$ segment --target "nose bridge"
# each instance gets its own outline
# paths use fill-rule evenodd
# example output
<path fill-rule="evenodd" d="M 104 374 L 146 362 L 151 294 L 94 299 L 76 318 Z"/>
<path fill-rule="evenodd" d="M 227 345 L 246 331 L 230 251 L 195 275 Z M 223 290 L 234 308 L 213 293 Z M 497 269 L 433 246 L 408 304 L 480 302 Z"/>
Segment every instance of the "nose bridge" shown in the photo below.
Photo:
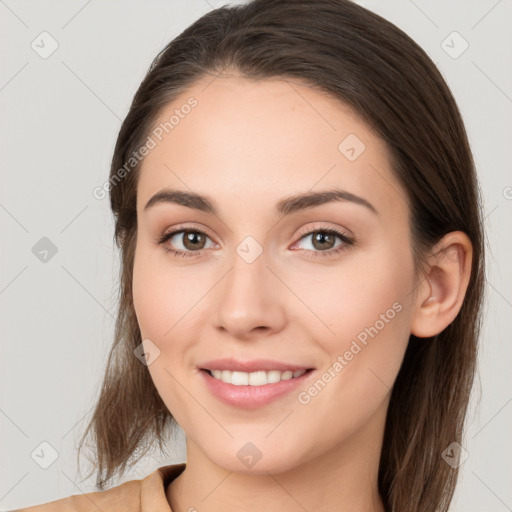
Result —
<path fill-rule="evenodd" d="M 226 276 L 220 289 L 216 324 L 231 332 L 232 336 L 243 337 L 255 328 L 267 327 L 271 330 L 278 329 L 284 318 L 283 306 L 278 289 L 279 284 L 277 279 L 267 266 L 272 264 L 268 261 L 267 253 L 259 242 L 253 236 L 246 236 L 235 249 L 235 253 L 230 261 L 230 270 Z"/>

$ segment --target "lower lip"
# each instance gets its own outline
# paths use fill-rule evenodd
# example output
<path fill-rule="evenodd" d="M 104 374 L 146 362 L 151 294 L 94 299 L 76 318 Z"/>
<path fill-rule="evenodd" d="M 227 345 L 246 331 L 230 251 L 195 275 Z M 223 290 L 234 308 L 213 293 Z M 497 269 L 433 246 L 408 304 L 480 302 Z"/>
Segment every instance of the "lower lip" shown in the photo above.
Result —
<path fill-rule="evenodd" d="M 314 370 L 309 370 L 299 377 L 260 386 L 240 385 L 229 384 L 213 377 L 205 370 L 200 370 L 203 379 L 211 392 L 221 401 L 229 405 L 247 409 L 252 409 L 263 406 L 301 386 Z"/>

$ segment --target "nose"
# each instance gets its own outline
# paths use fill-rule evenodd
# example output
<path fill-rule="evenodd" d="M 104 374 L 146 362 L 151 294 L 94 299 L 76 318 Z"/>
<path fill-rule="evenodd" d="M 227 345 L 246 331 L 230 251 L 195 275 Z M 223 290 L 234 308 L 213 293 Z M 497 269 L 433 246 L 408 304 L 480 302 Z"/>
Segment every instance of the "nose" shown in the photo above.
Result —
<path fill-rule="evenodd" d="M 285 304 L 286 298 L 285 287 L 276 275 L 276 271 L 270 268 L 264 252 L 251 262 L 238 254 L 233 257 L 233 265 L 218 287 L 216 300 L 215 325 L 217 329 L 223 330 L 235 339 L 246 340 L 264 335 L 269 335 L 282 329 L 286 323 Z"/>

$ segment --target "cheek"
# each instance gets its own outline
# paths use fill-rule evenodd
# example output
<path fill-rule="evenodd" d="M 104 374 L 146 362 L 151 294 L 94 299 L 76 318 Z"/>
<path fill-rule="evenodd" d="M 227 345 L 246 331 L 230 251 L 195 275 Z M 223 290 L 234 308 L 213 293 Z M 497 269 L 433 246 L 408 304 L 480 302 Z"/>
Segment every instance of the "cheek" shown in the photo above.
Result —
<path fill-rule="evenodd" d="M 166 294 L 164 299 L 165 280 L 155 272 L 151 272 L 148 265 L 144 264 L 144 256 L 140 257 L 134 266 L 133 279 L 133 301 L 138 323 L 141 331 L 142 338 L 159 339 L 173 326 L 173 318 L 168 315 L 169 311 L 174 311 L 174 305 L 169 302 L 177 299 L 175 294 Z"/>
<path fill-rule="evenodd" d="M 314 280 L 306 278 L 295 280 L 297 295 L 304 297 L 311 310 L 323 325 L 322 331 L 326 334 L 325 339 L 329 339 L 327 327 L 331 332 L 332 344 L 336 346 L 336 339 L 353 337 L 377 322 L 381 326 L 380 317 L 384 314 L 386 320 L 404 319 L 405 314 L 396 314 L 399 306 L 392 307 L 397 302 L 404 307 L 410 303 L 411 292 L 414 286 L 414 278 L 412 262 L 407 258 L 397 258 L 396 254 L 383 252 L 372 254 L 365 258 L 359 256 L 339 266 L 339 270 L 330 268 L 325 275 L 317 275 Z"/>
<path fill-rule="evenodd" d="M 136 251 L 133 272 L 133 303 L 141 334 L 142 340 L 151 340 L 151 344 L 144 343 L 144 350 L 155 351 L 154 344 L 158 349 L 158 355 L 147 368 L 161 398 L 178 423 L 187 425 L 187 416 L 184 412 L 183 403 L 187 402 L 187 396 L 179 382 L 183 381 L 183 370 L 182 366 L 184 346 L 179 340 L 186 340 L 182 333 L 187 320 L 186 314 L 193 300 L 189 295 L 194 295 L 189 282 L 187 287 L 177 272 L 169 272 L 170 267 L 165 264 L 165 254 L 139 246 Z M 187 327 L 187 332 L 192 336 L 191 332 Z"/>
<path fill-rule="evenodd" d="M 379 385 L 379 377 L 390 387 L 398 372 L 409 338 L 412 309 L 411 294 L 414 284 L 414 269 L 412 259 L 406 249 L 400 256 L 391 246 L 380 251 L 346 262 L 337 273 L 331 271 L 328 279 L 321 279 L 317 285 L 305 278 L 298 293 L 307 298 L 307 304 L 314 313 L 308 321 L 311 332 L 314 323 L 318 325 L 317 338 L 332 362 L 342 360 L 344 386 L 363 386 Z"/>
<path fill-rule="evenodd" d="M 166 264 L 167 255 L 164 250 L 156 250 L 139 245 L 136 250 L 133 273 L 133 302 L 142 337 L 158 340 L 162 342 L 172 336 L 174 327 L 186 313 L 198 292 L 195 286 L 191 285 L 195 280 L 194 276 L 171 271 L 172 267 Z"/>
<path fill-rule="evenodd" d="M 310 330 L 314 323 L 321 325 L 317 339 L 327 356 L 325 365 L 319 373 L 318 378 L 299 398 L 300 404 L 311 404 L 319 419 L 319 424 L 328 425 L 325 435 L 337 439 L 347 436 L 361 428 L 376 412 L 384 407 L 400 368 L 409 338 L 412 307 L 410 293 L 413 280 L 413 268 L 406 260 L 398 261 L 381 253 L 381 258 L 363 263 L 359 259 L 357 268 L 343 270 L 338 277 L 326 280 L 322 292 L 308 284 L 309 294 L 311 308 L 321 316 L 323 324 L 319 324 L 314 316 L 309 323 Z M 339 420 L 333 420 L 333 411 L 343 412 Z M 311 290 L 316 290 L 312 296 Z"/>

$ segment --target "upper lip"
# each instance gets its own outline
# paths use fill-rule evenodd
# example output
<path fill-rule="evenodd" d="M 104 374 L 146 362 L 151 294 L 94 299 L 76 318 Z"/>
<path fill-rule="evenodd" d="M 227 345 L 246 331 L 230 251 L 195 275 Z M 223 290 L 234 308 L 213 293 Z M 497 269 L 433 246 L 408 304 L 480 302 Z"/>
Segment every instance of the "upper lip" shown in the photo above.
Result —
<path fill-rule="evenodd" d="M 268 371 L 275 370 L 288 371 L 307 370 L 312 368 L 308 366 L 298 365 L 272 360 L 262 359 L 256 359 L 243 361 L 230 358 L 224 358 L 205 362 L 197 367 L 201 369 L 210 370 L 224 370 L 237 371 L 249 373 L 259 371 Z"/>

